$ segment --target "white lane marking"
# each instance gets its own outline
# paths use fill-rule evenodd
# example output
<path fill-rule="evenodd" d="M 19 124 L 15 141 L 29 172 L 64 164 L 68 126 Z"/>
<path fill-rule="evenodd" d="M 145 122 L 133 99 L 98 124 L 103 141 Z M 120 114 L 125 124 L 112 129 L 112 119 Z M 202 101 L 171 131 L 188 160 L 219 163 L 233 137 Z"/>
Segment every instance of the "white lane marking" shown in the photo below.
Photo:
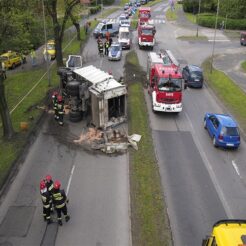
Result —
<path fill-rule="evenodd" d="M 189 117 L 187 113 L 185 111 L 185 114 L 192 129 L 191 135 L 192 133 L 193 137 L 193 138 L 198 147 L 198 151 L 199 151 L 202 158 L 208 171 L 212 181 L 214 185 L 225 211 L 228 218 L 234 218 L 231 210 L 227 202 L 223 192 L 216 178 L 216 176 L 213 170 L 212 166 L 207 158 L 205 153 L 199 140 L 194 136 L 195 130 Z"/>
<path fill-rule="evenodd" d="M 215 42 L 230 42 L 230 40 L 226 39 L 216 39 Z M 213 39 L 209 39 L 208 42 L 214 42 L 214 40 Z"/>
<path fill-rule="evenodd" d="M 234 168 L 239 176 L 241 178 L 240 174 L 239 169 L 235 161 L 233 160 L 232 159 L 232 164 Z"/>
<path fill-rule="evenodd" d="M 70 188 L 71 182 L 75 167 L 75 165 L 72 166 L 74 167 L 72 167 L 69 179 L 68 184 L 66 190 L 66 194 L 67 196 Z"/>

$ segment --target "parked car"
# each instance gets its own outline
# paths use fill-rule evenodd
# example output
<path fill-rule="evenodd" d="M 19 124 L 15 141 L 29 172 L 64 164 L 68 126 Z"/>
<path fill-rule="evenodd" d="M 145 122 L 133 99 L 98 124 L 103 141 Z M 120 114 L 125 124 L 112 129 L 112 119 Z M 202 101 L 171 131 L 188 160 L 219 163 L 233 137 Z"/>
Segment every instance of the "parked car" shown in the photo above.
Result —
<path fill-rule="evenodd" d="M 129 8 L 129 4 L 127 2 L 124 6 L 124 10 L 127 10 Z"/>
<path fill-rule="evenodd" d="M 0 61 L 4 63 L 5 69 L 13 69 L 17 66 L 23 63 L 23 60 L 21 54 L 17 53 L 18 52 L 9 51 L 5 53 L 0 56 Z"/>
<path fill-rule="evenodd" d="M 195 65 L 189 65 L 184 67 L 182 72 L 183 78 L 186 84 L 191 87 L 202 88 L 203 86 L 204 79 L 203 76 L 203 72 L 201 68 Z"/>
<path fill-rule="evenodd" d="M 235 149 L 239 147 L 240 143 L 240 135 L 237 122 L 229 115 L 223 114 L 206 113 L 204 117 L 204 128 L 206 129 L 213 140 L 213 145 L 216 147 L 235 148 Z"/>
<path fill-rule="evenodd" d="M 105 37 L 107 32 L 111 33 L 110 34 L 110 36 L 116 36 L 118 34 L 119 30 L 119 23 L 112 22 L 108 21 L 103 21 L 99 23 L 95 29 L 93 33 L 94 37 L 97 38 L 99 36 Z"/>
<path fill-rule="evenodd" d="M 120 44 L 121 43 L 114 43 L 116 42 L 112 43 L 109 49 L 108 60 L 121 60 L 122 54 L 122 48 Z"/>
<path fill-rule="evenodd" d="M 241 32 L 240 35 L 240 41 L 241 45 L 246 45 L 246 32 Z"/>

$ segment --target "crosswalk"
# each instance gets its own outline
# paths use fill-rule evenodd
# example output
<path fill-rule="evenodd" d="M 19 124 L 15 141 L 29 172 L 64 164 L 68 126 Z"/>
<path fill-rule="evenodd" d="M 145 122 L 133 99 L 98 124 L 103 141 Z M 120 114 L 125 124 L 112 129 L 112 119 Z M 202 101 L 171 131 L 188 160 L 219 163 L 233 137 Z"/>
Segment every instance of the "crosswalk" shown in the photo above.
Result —
<path fill-rule="evenodd" d="M 151 24 L 164 24 L 165 22 L 165 20 L 163 19 L 152 19 L 148 22 Z M 98 20 L 108 22 L 115 23 L 119 23 L 119 19 L 117 18 L 108 18 L 104 19 L 100 19 Z"/>

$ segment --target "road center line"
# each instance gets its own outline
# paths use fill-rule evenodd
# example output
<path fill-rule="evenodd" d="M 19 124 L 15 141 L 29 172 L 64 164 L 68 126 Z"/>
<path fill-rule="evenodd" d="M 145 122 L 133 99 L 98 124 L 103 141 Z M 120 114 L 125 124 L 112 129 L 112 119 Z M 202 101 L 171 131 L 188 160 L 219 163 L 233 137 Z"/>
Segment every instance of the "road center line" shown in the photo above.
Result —
<path fill-rule="evenodd" d="M 234 168 L 239 176 L 241 178 L 238 166 L 237 165 L 234 160 L 232 160 L 232 164 Z"/>
<path fill-rule="evenodd" d="M 208 171 L 212 181 L 214 185 L 225 211 L 228 218 L 234 218 L 231 210 L 227 202 L 223 192 L 217 180 L 211 164 L 206 156 L 206 154 L 203 150 L 202 146 L 199 140 L 194 136 L 195 130 L 189 117 L 187 113 L 185 111 L 185 115 L 192 129 L 192 131 L 191 133 L 195 142 L 197 145 L 198 149 Z"/>
<path fill-rule="evenodd" d="M 68 195 L 71 183 L 73 174 L 74 172 L 75 166 L 74 164 L 71 170 L 71 172 L 69 178 L 68 184 L 66 190 L 66 195 Z"/>

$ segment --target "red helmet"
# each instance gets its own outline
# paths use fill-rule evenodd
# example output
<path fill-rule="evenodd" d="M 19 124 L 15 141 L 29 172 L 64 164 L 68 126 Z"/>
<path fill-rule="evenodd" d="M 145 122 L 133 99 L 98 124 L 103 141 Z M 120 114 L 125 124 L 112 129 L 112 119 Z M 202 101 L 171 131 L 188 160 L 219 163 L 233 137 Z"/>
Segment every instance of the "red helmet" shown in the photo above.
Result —
<path fill-rule="evenodd" d="M 47 188 L 46 187 L 46 185 L 44 180 L 41 180 L 40 183 L 40 190 Z"/>
<path fill-rule="evenodd" d="M 58 102 L 62 102 L 63 99 L 61 95 L 58 95 L 57 98 Z"/>
<path fill-rule="evenodd" d="M 56 91 L 54 91 L 52 95 L 53 98 L 57 96 L 58 96 L 59 93 Z"/>
<path fill-rule="evenodd" d="M 60 189 L 61 184 L 59 180 L 56 180 L 54 183 L 54 189 Z"/>
<path fill-rule="evenodd" d="M 49 182 L 52 180 L 52 176 L 50 175 L 46 175 L 45 179 L 48 183 Z"/>

